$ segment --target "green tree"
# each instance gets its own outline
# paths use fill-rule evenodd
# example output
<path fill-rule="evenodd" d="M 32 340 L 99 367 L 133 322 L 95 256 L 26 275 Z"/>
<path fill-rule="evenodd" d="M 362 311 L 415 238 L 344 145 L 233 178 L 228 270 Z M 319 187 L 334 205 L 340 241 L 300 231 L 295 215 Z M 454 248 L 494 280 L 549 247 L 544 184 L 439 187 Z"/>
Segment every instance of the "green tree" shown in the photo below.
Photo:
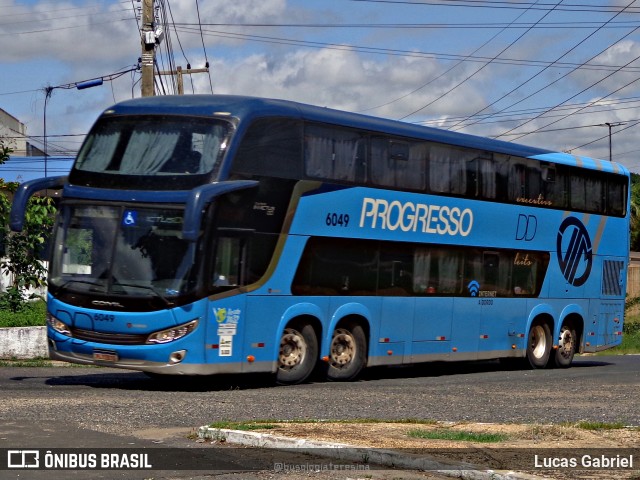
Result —
<path fill-rule="evenodd" d="M 51 198 L 47 197 L 33 197 L 29 202 L 25 216 L 25 221 L 23 231 L 19 233 L 9 232 L 8 226 L 11 207 L 10 196 L 17 190 L 18 184 L 14 182 L 6 182 L 0 179 L 0 229 L 3 239 L 4 255 L 0 265 L 3 273 L 10 275 L 11 283 L 6 292 L 0 294 L 0 307 L 16 312 L 24 308 L 26 301 L 31 298 L 26 294 L 29 289 L 46 285 L 46 269 L 40 260 L 41 253 L 46 240 L 51 234 L 54 219 L 55 207 Z M 7 147 L 0 140 L 0 165 L 9 160 L 12 149 Z"/>

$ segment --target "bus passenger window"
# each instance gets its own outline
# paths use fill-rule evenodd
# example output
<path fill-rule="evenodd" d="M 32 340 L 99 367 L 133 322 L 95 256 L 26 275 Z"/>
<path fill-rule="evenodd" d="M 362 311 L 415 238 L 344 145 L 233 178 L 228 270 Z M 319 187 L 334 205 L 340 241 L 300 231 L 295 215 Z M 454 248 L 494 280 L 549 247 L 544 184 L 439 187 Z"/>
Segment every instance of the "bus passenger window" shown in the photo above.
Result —
<path fill-rule="evenodd" d="M 588 207 L 590 211 L 603 212 L 605 211 L 605 197 L 604 182 L 599 178 L 590 175 L 585 178 L 585 184 L 586 198 L 588 198 Z"/>
<path fill-rule="evenodd" d="M 381 252 L 378 273 L 378 285 L 377 294 L 383 296 L 406 296 L 412 294 L 413 284 L 413 268 L 414 262 L 412 250 L 401 244 L 388 243 L 384 245 Z"/>
<path fill-rule="evenodd" d="M 434 259 L 436 270 L 436 283 L 437 293 L 442 294 L 458 294 L 461 289 L 461 270 L 463 266 L 463 256 L 461 251 L 452 249 L 443 249 L 434 250 Z"/>
<path fill-rule="evenodd" d="M 233 174 L 256 175 L 263 175 L 284 178 L 300 178 L 302 174 L 302 123 L 295 119 L 269 117 L 256 120 L 247 130 L 243 137 L 232 165 Z"/>
<path fill-rule="evenodd" d="M 572 176 L 570 181 L 571 203 L 571 208 L 577 210 L 585 210 L 587 202 L 586 191 L 586 187 L 585 178 L 577 176 Z"/>
<path fill-rule="evenodd" d="M 362 165 L 362 160 L 361 136 L 358 132 L 346 129 L 329 128 L 312 125 L 308 125 L 305 130 L 305 174 L 311 177 L 355 182 L 358 178 Z"/>
<path fill-rule="evenodd" d="M 569 201 L 567 183 L 568 178 L 566 166 L 552 164 L 548 166 L 543 167 L 544 196 L 548 203 L 545 205 L 559 208 L 569 208 Z"/>
<path fill-rule="evenodd" d="M 483 267 L 484 281 L 482 287 L 483 290 L 496 291 L 499 289 L 500 277 L 501 277 L 500 266 L 500 258 L 498 254 L 494 252 L 483 252 Z"/>
<path fill-rule="evenodd" d="M 378 264 L 378 251 L 374 242 L 365 242 L 361 243 L 348 240 L 334 239 L 312 238 L 307 245 L 301 259 L 291 287 L 292 293 L 296 295 L 375 295 Z"/>
<path fill-rule="evenodd" d="M 545 273 L 548 263 L 548 254 L 536 252 L 524 252 L 518 251 L 513 253 L 512 258 L 513 269 L 512 274 L 513 295 L 519 296 L 522 295 L 531 296 L 539 294 L 540 284 L 545 275 Z"/>
<path fill-rule="evenodd" d="M 616 179 L 610 179 L 607 183 L 607 213 L 614 215 L 623 216 L 625 212 L 626 204 L 625 206 L 626 190 L 626 182 L 625 177 L 620 177 L 620 180 Z"/>
<path fill-rule="evenodd" d="M 429 162 L 429 189 L 434 192 L 438 193 L 462 195 L 467 193 L 467 176 L 466 163 L 471 160 L 480 155 L 481 151 L 466 149 L 456 148 L 444 145 L 439 145 L 435 144 L 431 146 Z"/>

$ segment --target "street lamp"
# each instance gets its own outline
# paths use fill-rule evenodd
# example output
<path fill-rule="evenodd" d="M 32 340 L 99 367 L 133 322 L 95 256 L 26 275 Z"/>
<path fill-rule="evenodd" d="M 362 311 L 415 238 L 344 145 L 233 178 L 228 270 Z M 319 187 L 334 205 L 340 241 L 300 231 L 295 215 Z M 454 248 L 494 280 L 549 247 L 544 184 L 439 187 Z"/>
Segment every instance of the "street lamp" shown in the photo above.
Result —
<path fill-rule="evenodd" d="M 625 123 L 621 122 L 612 123 L 608 122 L 603 123 L 605 124 L 598 124 L 598 126 L 604 126 L 608 127 L 609 147 L 609 160 L 611 163 L 612 159 L 612 127 L 616 127 L 618 126 L 625 125 Z"/>
<path fill-rule="evenodd" d="M 48 177 L 48 153 L 47 130 L 46 114 L 48 101 L 51 97 L 54 89 L 71 89 L 75 87 L 77 90 L 81 90 L 102 85 L 104 80 L 102 76 L 95 79 L 56 86 L 48 86 L 44 88 L 45 96 L 43 118 L 43 127 L 44 159 L 44 177 Z"/>

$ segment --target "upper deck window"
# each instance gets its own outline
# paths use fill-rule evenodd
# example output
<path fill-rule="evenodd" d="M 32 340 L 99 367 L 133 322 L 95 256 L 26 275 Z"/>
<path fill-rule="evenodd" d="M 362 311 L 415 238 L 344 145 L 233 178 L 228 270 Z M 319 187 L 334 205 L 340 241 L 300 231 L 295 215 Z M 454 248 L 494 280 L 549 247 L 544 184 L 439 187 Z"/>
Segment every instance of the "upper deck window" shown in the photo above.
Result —
<path fill-rule="evenodd" d="M 185 116 L 151 115 L 147 116 L 126 116 L 102 117 L 89 134 L 79 154 L 73 169 L 79 172 L 122 175 L 127 176 L 157 176 L 161 177 L 198 175 L 207 174 L 215 177 L 218 172 L 222 156 L 226 148 L 231 127 L 226 121 Z"/>

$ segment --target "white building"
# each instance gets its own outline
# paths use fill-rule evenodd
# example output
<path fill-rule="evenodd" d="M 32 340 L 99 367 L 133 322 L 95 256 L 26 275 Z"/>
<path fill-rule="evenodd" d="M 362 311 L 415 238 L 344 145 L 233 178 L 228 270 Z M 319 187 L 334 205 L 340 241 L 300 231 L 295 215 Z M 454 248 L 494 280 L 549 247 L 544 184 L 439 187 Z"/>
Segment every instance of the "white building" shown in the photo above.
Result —
<path fill-rule="evenodd" d="M 13 150 L 12 155 L 21 156 L 26 156 L 43 155 L 42 150 L 34 146 L 29 140 L 26 131 L 26 126 L 20 121 L 4 110 L 0 108 L 0 139 L 5 145 Z"/>

